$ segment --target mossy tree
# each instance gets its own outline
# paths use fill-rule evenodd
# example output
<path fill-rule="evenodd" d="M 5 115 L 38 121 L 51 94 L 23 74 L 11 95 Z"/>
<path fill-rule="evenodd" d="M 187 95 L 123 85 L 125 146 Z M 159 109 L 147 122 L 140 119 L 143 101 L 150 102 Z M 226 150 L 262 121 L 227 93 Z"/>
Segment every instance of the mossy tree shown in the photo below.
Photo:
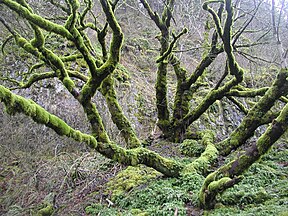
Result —
<path fill-rule="evenodd" d="M 30 117 L 39 124 L 43 124 L 52 129 L 59 135 L 71 137 L 77 141 L 86 143 L 92 148 L 107 157 L 124 164 L 131 165 L 144 164 L 155 169 L 167 176 L 178 177 L 183 174 L 197 174 L 206 175 L 219 156 L 226 156 L 243 145 L 261 125 L 270 124 L 265 133 L 241 155 L 230 163 L 223 165 L 207 176 L 199 193 L 199 204 L 204 208 L 212 208 L 216 195 L 241 180 L 241 174 L 267 151 L 287 129 L 288 109 L 286 104 L 277 113 L 270 110 L 278 100 L 287 101 L 285 97 L 288 92 L 288 72 L 287 65 L 282 65 L 272 85 L 262 89 L 249 89 L 241 85 L 244 77 L 244 70 L 237 61 L 234 52 L 237 47 L 237 41 L 249 24 L 245 24 L 237 33 L 233 34 L 234 15 L 232 0 L 220 1 L 208 1 L 203 4 L 203 9 L 211 15 L 215 26 L 208 52 L 204 54 L 199 64 L 192 73 L 182 66 L 180 60 L 174 52 L 177 43 L 188 30 L 185 28 L 177 34 L 171 32 L 171 24 L 173 17 L 174 0 L 165 1 L 162 16 L 155 12 L 146 0 L 140 1 L 160 31 L 158 38 L 160 43 L 160 55 L 156 61 L 158 68 L 155 88 L 156 94 L 156 104 L 158 112 L 158 125 L 163 134 L 163 138 L 181 142 L 185 137 L 189 137 L 189 126 L 198 119 L 217 101 L 227 97 L 243 110 L 246 115 L 241 124 L 232 132 L 228 138 L 219 142 L 215 141 L 215 131 L 196 131 L 204 150 L 199 158 L 188 164 L 183 164 L 169 158 L 165 158 L 154 152 L 143 147 L 132 126 L 118 102 L 113 75 L 120 60 L 123 35 L 121 28 L 114 14 L 118 1 L 99 0 L 107 22 L 102 27 L 98 22 L 98 17 L 94 14 L 94 22 L 90 22 L 89 14 L 93 12 L 91 0 L 67 0 L 64 5 L 49 1 L 63 11 L 65 15 L 65 22 L 61 24 L 49 20 L 35 13 L 30 5 L 24 0 L 0 0 L 0 9 L 16 12 L 23 20 L 28 21 L 33 37 L 29 39 L 23 35 L 3 17 L 0 18 L 1 23 L 10 33 L 9 39 L 13 38 L 16 44 L 22 49 L 36 58 L 40 62 L 30 67 L 28 79 L 20 82 L 14 79 L 13 83 L 19 85 L 15 88 L 28 88 L 36 82 L 50 78 L 57 78 L 72 96 L 76 100 L 81 104 L 91 126 L 91 134 L 86 134 L 74 129 L 57 116 L 53 115 L 34 102 L 13 93 L 6 87 L 0 84 L 0 101 L 4 103 L 9 114 L 20 112 Z M 221 53 L 225 53 L 223 76 L 208 90 L 200 103 L 190 110 L 190 104 L 195 94 L 200 88 L 205 71 Z M 111 141 L 95 104 L 92 100 L 98 90 L 105 98 L 113 120 L 127 143 L 127 149 Z M 48 47 L 46 42 L 47 37 L 52 34 L 72 44 L 75 50 L 75 54 L 56 52 Z M 167 94 L 167 74 L 169 65 L 172 67 L 177 79 L 174 105 L 170 109 Z M 250 110 L 233 97 L 255 97 L 262 96 Z M 97 52 L 94 45 L 87 34 L 87 29 L 95 31 L 97 36 L 97 43 L 101 48 L 101 53 Z M 71 70 L 69 66 L 71 62 L 76 62 L 80 59 L 87 71 L 77 70 Z M 35 69 L 44 66 L 50 68 L 51 72 L 34 73 Z M 108 32 L 112 33 L 110 43 L 106 41 Z M 214 11 L 215 5 L 219 5 L 218 12 Z M 7 45 L 5 40 L 3 46 Z"/>

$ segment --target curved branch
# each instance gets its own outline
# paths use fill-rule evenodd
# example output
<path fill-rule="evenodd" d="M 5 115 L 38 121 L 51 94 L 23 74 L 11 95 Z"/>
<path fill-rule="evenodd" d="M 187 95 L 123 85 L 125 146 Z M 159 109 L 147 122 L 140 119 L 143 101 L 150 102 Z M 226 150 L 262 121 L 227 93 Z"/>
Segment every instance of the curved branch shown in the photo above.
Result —
<path fill-rule="evenodd" d="M 262 87 L 264 88 L 256 89 L 251 89 L 243 88 L 239 90 L 237 89 L 233 89 L 226 93 L 225 96 L 229 96 L 244 97 L 251 97 L 262 96 L 268 91 L 269 87 Z"/>
<path fill-rule="evenodd" d="M 221 26 L 221 20 L 217 13 L 210 7 L 209 8 L 209 4 L 214 3 L 219 3 L 223 4 L 224 2 L 223 0 L 220 0 L 216 1 L 208 1 L 204 2 L 202 8 L 203 6 L 203 9 L 207 11 L 212 15 L 217 31 L 218 34 L 220 38 L 223 38 L 223 30 Z"/>
<path fill-rule="evenodd" d="M 204 134 L 201 142 L 203 146 L 206 146 L 205 150 L 200 156 L 200 157 L 195 160 L 191 163 L 185 166 L 185 167 L 182 172 L 183 173 L 187 173 L 196 172 L 203 175 L 204 174 L 206 173 L 210 165 L 217 159 L 218 155 L 218 151 L 214 144 L 215 136 L 215 134 L 211 131 L 205 131 L 201 134 Z"/>
<path fill-rule="evenodd" d="M 217 170 L 207 176 L 204 182 L 200 192 L 200 200 L 202 207 L 207 208 L 213 207 L 215 198 L 218 193 L 232 186 L 241 180 L 241 174 L 246 170 L 263 155 L 266 154 L 273 144 L 287 131 L 288 127 L 287 121 L 288 117 L 288 104 L 282 110 L 280 114 L 272 123 L 261 137 L 246 150 L 244 154 L 240 155 L 240 156 L 229 163 L 221 167 Z"/>
<path fill-rule="evenodd" d="M 169 45 L 169 49 L 168 47 L 167 51 L 165 51 L 161 57 L 156 60 L 156 63 L 159 63 L 163 61 L 172 53 L 174 46 L 179 38 L 183 35 L 187 33 L 188 32 L 187 28 L 184 28 L 178 35 L 174 35 L 173 33 L 173 40 Z"/>
<path fill-rule="evenodd" d="M 96 139 L 92 136 L 87 134 L 82 133 L 74 129 L 69 126 L 62 120 L 56 116 L 51 114 L 31 100 L 28 100 L 20 96 L 14 94 L 4 86 L 0 85 L 0 101 L 4 103 L 6 107 L 9 114 L 22 113 L 32 118 L 37 123 L 45 125 L 54 130 L 58 134 L 62 136 L 66 136 L 72 138 L 77 141 L 81 142 L 85 142 L 88 146 L 97 151 L 106 157 L 114 160 L 120 163 L 134 166 L 138 164 L 144 164 L 155 169 L 160 172 L 167 176 L 176 177 L 180 175 L 180 171 L 183 169 L 183 165 L 173 160 L 167 159 L 162 157 L 158 154 L 142 147 L 130 150 L 127 150 L 115 144 L 110 142 L 106 143 L 97 143 Z"/>
<path fill-rule="evenodd" d="M 4 49 L 7 43 L 15 37 L 12 35 L 11 35 L 7 37 L 4 41 L 1 46 L 1 51 L 3 55 L 5 54 Z"/>
<path fill-rule="evenodd" d="M 262 123 L 263 118 L 279 98 L 284 95 L 288 95 L 288 81 L 286 80 L 288 76 L 288 69 L 281 69 L 276 79 L 273 84 L 261 99 L 256 104 L 249 112 L 247 116 L 243 120 L 239 126 L 232 132 L 228 138 L 217 144 L 217 148 L 220 152 L 221 155 L 228 155 L 231 151 L 236 149 L 240 146 L 249 138 L 254 134 L 254 132 Z"/>
<path fill-rule="evenodd" d="M 49 32 L 53 32 L 62 36 L 68 39 L 69 40 L 73 41 L 73 38 L 69 31 L 64 27 L 60 25 L 47 20 L 40 16 L 30 12 L 27 8 L 19 4 L 14 1 L 10 0 L 1 0 L 1 2 L 5 4 L 8 7 L 19 14 L 20 16 L 39 27 Z"/>
<path fill-rule="evenodd" d="M 245 104 L 243 104 L 239 101 L 233 97 L 229 96 L 231 97 L 226 97 L 234 104 L 246 115 L 247 115 L 249 111 L 244 105 Z"/>

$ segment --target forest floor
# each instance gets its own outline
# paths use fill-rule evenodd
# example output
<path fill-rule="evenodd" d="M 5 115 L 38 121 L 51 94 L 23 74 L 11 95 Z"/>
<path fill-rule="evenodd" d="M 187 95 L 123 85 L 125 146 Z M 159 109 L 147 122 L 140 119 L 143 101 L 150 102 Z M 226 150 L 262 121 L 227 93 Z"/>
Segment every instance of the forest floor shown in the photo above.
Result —
<path fill-rule="evenodd" d="M 0 215 L 42 215 L 52 207 L 56 209 L 52 215 L 166 215 L 263 215 L 288 215 L 288 144 L 282 140 L 268 154 L 255 164 L 245 173 L 242 182 L 217 197 L 216 209 L 209 211 L 204 211 L 194 207 L 197 194 L 203 180 L 203 176 L 184 176 L 179 179 L 165 178 L 159 173 L 149 168 L 141 167 L 125 167 L 111 161 L 94 152 L 61 152 L 56 155 L 34 154 L 30 152 L 9 150 L 9 146 L 0 145 L 1 149 L 0 168 Z M 176 143 L 168 146 L 163 143 L 159 143 L 150 147 L 164 155 L 180 155 Z M 191 160 L 182 156 L 177 158 L 183 162 Z"/>

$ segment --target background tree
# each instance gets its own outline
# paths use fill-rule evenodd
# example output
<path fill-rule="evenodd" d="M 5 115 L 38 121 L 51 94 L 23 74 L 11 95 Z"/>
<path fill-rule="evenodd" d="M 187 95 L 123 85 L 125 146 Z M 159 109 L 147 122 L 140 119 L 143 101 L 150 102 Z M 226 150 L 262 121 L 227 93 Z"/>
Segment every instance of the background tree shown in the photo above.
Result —
<path fill-rule="evenodd" d="M 36 122 L 52 129 L 59 135 L 70 137 L 76 141 L 83 142 L 105 156 L 126 165 L 134 165 L 142 164 L 153 168 L 169 177 L 179 177 L 185 174 L 194 175 L 202 175 L 206 177 L 199 194 L 199 205 L 203 208 L 214 208 L 215 196 L 240 181 L 242 173 L 265 153 L 287 130 L 287 119 L 288 109 L 286 104 L 288 91 L 287 68 L 285 44 L 280 39 L 280 27 L 285 5 L 283 1 L 279 11 L 276 12 L 273 1 L 271 10 L 264 1 L 253 1 L 252 5 L 244 1 L 207 1 L 202 5 L 208 16 L 203 31 L 198 34 L 200 39 L 194 47 L 200 55 L 195 68 L 183 65 L 189 61 L 189 55 L 185 57 L 185 62 L 181 62 L 181 40 L 188 32 L 185 23 L 193 29 L 192 15 L 180 16 L 179 10 L 184 8 L 180 1 L 178 5 L 172 0 L 150 3 L 145 0 L 141 0 L 141 5 L 128 1 L 124 3 L 100 0 L 102 13 L 94 6 L 92 1 L 49 1 L 48 5 L 54 13 L 45 15 L 38 11 L 39 7 L 35 2 L 1 0 L 1 13 L 10 16 L 1 16 L 0 21 L 10 35 L 2 44 L 2 52 L 10 40 L 14 39 L 15 44 L 29 54 L 29 71 L 24 73 L 2 73 L 4 82 L 0 87 L 0 98 L 9 114 L 22 113 L 30 117 Z M 186 164 L 173 159 L 164 157 L 143 145 L 119 103 L 115 85 L 115 75 L 121 70 L 120 59 L 123 42 L 123 33 L 115 14 L 119 3 L 119 10 L 132 7 L 151 19 L 160 33 L 156 37 L 160 44 L 156 61 L 157 67 L 157 76 L 155 86 L 157 114 L 157 124 L 164 139 L 180 142 L 188 138 L 196 139 L 203 147 L 201 154 L 197 159 Z M 91 133 L 85 133 L 70 126 L 62 119 L 52 114 L 36 103 L 11 92 L 11 90 L 30 88 L 33 84 L 41 82 L 48 86 L 51 78 L 55 78 L 82 108 L 90 125 Z M 255 57 L 253 47 L 265 45 L 269 39 L 271 28 L 280 51 L 277 55 L 276 69 L 277 73 L 271 75 L 274 81 L 258 87 L 258 80 L 253 80 L 252 84 L 241 65 L 248 65 L 256 59 L 264 60 L 260 57 Z M 231 133 L 216 137 L 216 132 L 211 125 L 200 128 L 197 121 L 208 113 L 218 103 L 229 103 L 236 105 L 244 117 L 239 125 L 235 125 Z M 119 130 L 126 143 L 124 147 L 113 142 L 105 127 L 101 116 L 95 102 L 100 96 L 104 98 L 112 120 Z M 243 147 L 261 125 L 266 125 L 261 136 L 256 136 L 254 141 L 248 142 L 244 152 L 229 163 L 219 165 L 208 175 L 210 167 L 216 164 L 217 159 Z M 272 18 L 272 25 L 266 29 L 261 27 L 261 21 L 256 20 L 257 14 L 262 6 Z M 174 78 L 173 89 L 169 90 L 169 74 Z M 56 40 L 61 41 L 61 47 L 55 47 L 51 45 Z M 251 105 L 247 105 L 249 100 L 237 98 L 251 98 Z M 12 17 L 17 17 L 18 23 L 13 22 Z M 253 31 L 253 25 L 261 29 Z M 246 34 L 255 33 L 247 38 Z M 20 31 L 25 24 L 25 31 Z M 200 9 L 195 7 L 194 12 Z M 190 1 L 188 5 L 194 5 Z M 143 47 L 139 46 L 139 52 Z M 242 59 L 248 59 L 248 63 Z"/>

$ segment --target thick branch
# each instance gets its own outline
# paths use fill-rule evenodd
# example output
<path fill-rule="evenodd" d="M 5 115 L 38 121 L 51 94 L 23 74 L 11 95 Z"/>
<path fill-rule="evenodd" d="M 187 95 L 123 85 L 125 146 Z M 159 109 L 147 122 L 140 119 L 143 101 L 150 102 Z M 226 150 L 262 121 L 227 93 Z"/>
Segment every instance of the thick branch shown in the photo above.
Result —
<path fill-rule="evenodd" d="M 109 76 L 103 82 L 101 86 L 101 92 L 105 98 L 114 123 L 115 123 L 117 127 L 120 131 L 124 138 L 128 146 L 128 148 L 135 148 L 141 146 L 141 144 L 132 126 L 129 121 L 124 114 L 123 111 L 118 102 L 116 92 L 115 90 L 113 77 Z"/>
<path fill-rule="evenodd" d="M 51 114 L 41 107 L 32 101 L 16 95 L 6 88 L 0 84 L 0 101 L 4 103 L 9 113 L 12 114 L 19 112 L 24 114 L 32 118 L 36 123 L 43 124 L 52 129 L 58 134 L 62 136 L 70 137 L 80 142 L 84 142 L 97 151 L 107 157 L 124 164 L 131 165 L 144 164 L 155 169 L 160 172 L 167 176 L 176 177 L 180 175 L 180 171 L 183 169 L 183 165 L 175 161 L 161 157 L 160 155 L 144 148 L 138 148 L 131 150 L 126 150 L 117 145 L 110 142 L 104 143 L 97 143 L 96 139 L 93 136 L 81 133 L 81 132 L 74 129 L 69 126 L 62 120 L 56 116 Z"/>
<path fill-rule="evenodd" d="M 16 95 L 6 88 L 0 84 L 0 101 L 4 103 L 6 107 L 6 109 L 9 114 L 22 113 L 32 118 L 36 123 L 43 124 L 52 129 L 59 135 L 64 136 L 71 137 L 77 141 L 84 142 L 92 148 L 96 148 L 97 144 L 96 139 L 92 136 L 85 134 L 81 133 L 81 132 L 74 129 L 69 126 L 62 120 L 56 116 L 49 113 L 43 108 L 31 100 L 28 100 L 20 96 Z"/>
<path fill-rule="evenodd" d="M 273 144 L 287 131 L 288 127 L 287 121 L 288 117 L 288 104 L 282 110 L 280 114 L 272 123 L 261 137 L 245 151 L 245 153 L 240 156 L 229 163 L 221 167 L 213 173 L 209 174 L 205 180 L 200 193 L 200 200 L 202 207 L 207 208 L 213 207 L 215 198 L 218 193 L 221 192 L 237 183 L 241 179 L 238 177 L 263 155 L 266 154 Z"/>
<path fill-rule="evenodd" d="M 233 89 L 225 94 L 227 96 L 245 97 L 251 97 L 262 96 L 266 93 L 269 88 L 270 87 L 264 87 L 259 89 L 255 89 L 241 88 L 240 90 L 236 89 Z"/>
<path fill-rule="evenodd" d="M 210 165 L 217 159 L 218 155 L 218 151 L 214 145 L 215 135 L 212 131 L 204 131 L 203 133 L 204 135 L 201 142 L 202 142 L 202 145 L 207 147 L 206 148 L 205 151 L 201 154 L 199 158 L 198 158 L 191 163 L 185 166 L 185 167 L 182 172 L 185 173 L 197 172 L 203 175 L 207 172 Z"/>
<path fill-rule="evenodd" d="M 81 94 L 82 101 L 86 101 L 90 99 L 95 93 L 97 89 L 100 85 L 103 80 L 110 74 L 113 72 L 119 62 L 120 58 L 120 52 L 123 40 L 123 34 L 119 25 L 114 15 L 113 10 L 110 4 L 107 0 L 100 0 L 102 7 L 107 19 L 107 21 L 112 30 L 113 34 L 112 36 L 112 40 L 110 44 L 109 56 L 106 62 L 98 69 L 97 68 L 97 72 L 96 76 L 92 74 L 92 77 L 86 84 L 83 88 Z"/>
<path fill-rule="evenodd" d="M 217 149 L 219 150 L 221 155 L 228 155 L 232 150 L 236 149 L 240 146 L 249 138 L 253 135 L 255 130 L 260 126 L 263 118 L 266 114 L 280 97 L 288 93 L 288 81 L 286 80 L 288 76 L 288 69 L 281 69 L 276 79 L 273 84 L 265 94 L 253 108 L 249 112 L 247 116 L 243 120 L 239 126 L 234 130 L 228 138 L 217 145 Z"/>

